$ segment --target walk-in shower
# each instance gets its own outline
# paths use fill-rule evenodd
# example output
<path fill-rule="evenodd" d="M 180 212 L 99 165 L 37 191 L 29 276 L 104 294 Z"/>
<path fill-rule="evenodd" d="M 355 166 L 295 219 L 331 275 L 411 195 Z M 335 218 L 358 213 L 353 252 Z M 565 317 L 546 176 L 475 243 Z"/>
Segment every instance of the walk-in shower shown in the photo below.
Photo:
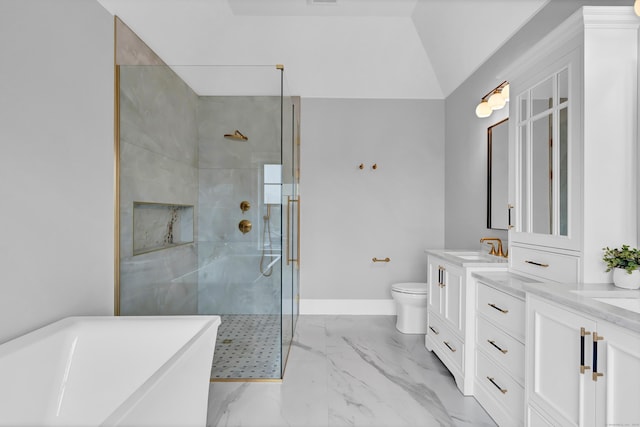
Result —
<path fill-rule="evenodd" d="M 214 357 L 212 380 L 254 379 L 282 379 L 297 316 L 299 232 L 298 155 L 299 99 L 287 95 L 283 66 L 204 66 L 128 65 L 124 60 L 117 65 L 118 191 L 119 230 L 118 279 L 116 286 L 116 311 L 122 315 L 218 314 L 222 317 Z"/>

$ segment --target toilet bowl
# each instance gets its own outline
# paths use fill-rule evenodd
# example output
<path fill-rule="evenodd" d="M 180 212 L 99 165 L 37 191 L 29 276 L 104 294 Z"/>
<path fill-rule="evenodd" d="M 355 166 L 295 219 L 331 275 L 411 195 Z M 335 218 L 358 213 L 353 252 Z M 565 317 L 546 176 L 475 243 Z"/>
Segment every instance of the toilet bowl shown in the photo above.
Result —
<path fill-rule="evenodd" d="M 406 283 L 397 283 L 392 285 L 391 290 L 391 297 L 395 300 L 397 316 L 396 327 L 400 332 L 407 334 L 426 334 L 427 330 L 427 284 L 418 282 L 410 282 Z"/>

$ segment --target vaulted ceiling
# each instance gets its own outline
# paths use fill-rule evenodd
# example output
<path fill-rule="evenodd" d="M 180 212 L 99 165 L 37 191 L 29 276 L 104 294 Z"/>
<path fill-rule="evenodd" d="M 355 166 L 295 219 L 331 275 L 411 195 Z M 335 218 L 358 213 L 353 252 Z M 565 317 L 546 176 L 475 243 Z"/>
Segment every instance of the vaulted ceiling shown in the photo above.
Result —
<path fill-rule="evenodd" d="M 240 74 L 277 76 L 274 64 L 285 64 L 287 93 L 308 97 L 341 98 L 443 99 L 454 90 L 523 25 L 550 0 L 97 0 L 108 10 L 119 17 L 149 45 L 168 64 L 181 66 L 174 69 L 200 95 L 224 94 L 231 95 L 262 94 L 248 82 L 250 78 L 239 78 Z M 271 67 L 202 67 L 209 65 L 267 65 Z"/>

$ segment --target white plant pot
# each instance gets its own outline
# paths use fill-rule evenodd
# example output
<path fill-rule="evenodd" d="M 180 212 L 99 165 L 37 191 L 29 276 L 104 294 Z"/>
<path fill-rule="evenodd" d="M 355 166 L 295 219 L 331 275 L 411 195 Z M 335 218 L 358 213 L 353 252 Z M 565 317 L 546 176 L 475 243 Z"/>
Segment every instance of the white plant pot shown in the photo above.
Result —
<path fill-rule="evenodd" d="M 630 275 L 625 269 L 617 268 L 613 268 L 613 281 L 615 286 L 627 289 L 640 289 L 640 270 L 634 270 Z"/>

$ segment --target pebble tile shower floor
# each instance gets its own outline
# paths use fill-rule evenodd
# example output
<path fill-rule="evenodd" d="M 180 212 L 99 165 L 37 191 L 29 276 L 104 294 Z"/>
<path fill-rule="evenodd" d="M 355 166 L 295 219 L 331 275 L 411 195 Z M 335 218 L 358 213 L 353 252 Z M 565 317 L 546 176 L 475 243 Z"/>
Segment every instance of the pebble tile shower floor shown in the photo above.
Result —
<path fill-rule="evenodd" d="M 216 342 L 211 376 L 211 380 L 221 379 L 281 379 L 281 320 L 279 315 L 221 315 L 221 322 Z"/>

